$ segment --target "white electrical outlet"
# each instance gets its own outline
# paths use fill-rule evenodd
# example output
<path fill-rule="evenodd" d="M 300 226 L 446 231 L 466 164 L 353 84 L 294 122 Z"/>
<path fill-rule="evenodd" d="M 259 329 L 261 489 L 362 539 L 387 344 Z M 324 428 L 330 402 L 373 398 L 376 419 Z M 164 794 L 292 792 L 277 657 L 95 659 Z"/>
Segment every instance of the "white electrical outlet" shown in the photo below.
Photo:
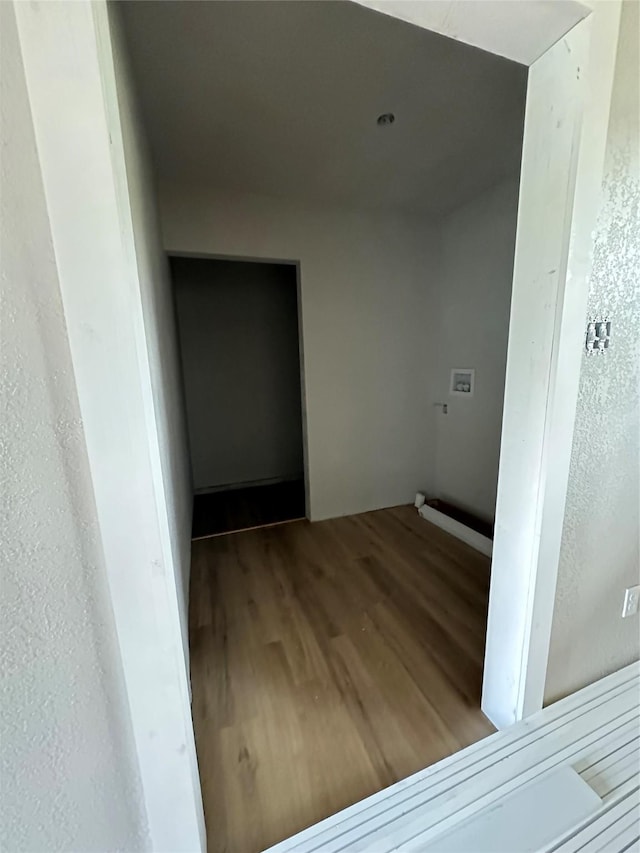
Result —
<path fill-rule="evenodd" d="M 638 612 L 640 601 L 640 584 L 626 589 L 622 611 L 622 617 L 624 618 L 635 614 Z"/>

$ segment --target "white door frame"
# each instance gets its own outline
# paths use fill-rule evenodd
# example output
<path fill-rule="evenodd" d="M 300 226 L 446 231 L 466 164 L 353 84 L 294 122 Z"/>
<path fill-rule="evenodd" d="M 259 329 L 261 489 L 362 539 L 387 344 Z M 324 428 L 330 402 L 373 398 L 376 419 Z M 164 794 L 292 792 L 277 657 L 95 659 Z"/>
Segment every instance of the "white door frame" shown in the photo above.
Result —
<path fill-rule="evenodd" d="M 190 702 L 190 688 L 180 624 L 179 567 L 172 552 L 167 484 L 163 476 L 159 432 L 155 408 L 116 82 L 112 36 L 106 2 L 18 2 L 14 4 L 31 112 L 93 489 L 117 643 L 131 726 L 115 735 L 131 745 L 138 760 L 139 790 L 127 778 L 136 807 L 145 811 L 149 849 L 166 853 L 192 853 L 206 850 L 205 827 Z M 110 642 L 108 621 L 102 628 Z"/>
<path fill-rule="evenodd" d="M 302 281 L 301 262 L 290 258 L 284 259 L 279 258 L 232 255 L 213 253 L 170 250 L 166 250 L 167 258 L 190 258 L 208 260 L 220 260 L 247 263 L 272 264 L 290 266 L 296 266 L 296 290 L 298 333 L 298 358 L 301 396 L 302 436 L 303 450 L 303 468 L 305 496 L 305 518 L 310 520 L 311 505 L 310 500 L 310 487 L 306 392 L 303 323 Z"/>
<path fill-rule="evenodd" d="M 153 850 L 204 850 L 202 808 L 188 700 L 188 674 L 183 662 L 172 556 L 167 544 L 165 484 L 161 476 L 146 344 L 123 159 L 121 131 L 114 110 L 113 73 L 105 0 L 88 3 L 16 3 L 16 16 L 95 495 L 152 846 Z M 366 0 L 366 5 L 530 66 L 506 380 L 503 429 L 482 709 L 501 728 L 540 708 L 542 703 L 577 395 L 591 244 L 601 186 L 620 9 L 619 0 L 593 2 L 593 10 L 573 0 L 390 0 Z M 129 517 L 117 501 L 131 484 L 131 472 L 136 472 L 137 511 Z M 81 174 L 73 148 L 83 155 Z"/>
<path fill-rule="evenodd" d="M 599 0 L 588 6 L 562 0 L 547 4 L 526 1 L 426 2 L 412 0 L 360 0 L 364 5 L 499 54 L 529 66 L 509 336 L 483 688 L 482 710 L 501 729 L 542 708 L 578 390 L 594 228 L 601 190 L 620 13 L 618 0 Z"/>
<path fill-rule="evenodd" d="M 621 4 L 605 1 L 530 66 L 527 100 L 505 393 L 482 708 L 500 729 L 541 709 L 543 703 L 581 365 L 593 237 L 600 198 Z"/>

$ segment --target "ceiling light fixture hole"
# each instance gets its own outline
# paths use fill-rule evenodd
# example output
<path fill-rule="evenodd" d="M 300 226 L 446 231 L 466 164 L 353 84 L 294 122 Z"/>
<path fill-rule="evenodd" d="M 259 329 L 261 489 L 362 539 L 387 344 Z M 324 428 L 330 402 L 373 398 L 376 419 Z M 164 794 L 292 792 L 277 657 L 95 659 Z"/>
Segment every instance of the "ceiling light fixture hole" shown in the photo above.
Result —
<path fill-rule="evenodd" d="M 384 113 L 377 117 L 377 124 L 381 126 L 387 126 L 392 124 L 395 120 L 395 115 L 392 113 Z"/>

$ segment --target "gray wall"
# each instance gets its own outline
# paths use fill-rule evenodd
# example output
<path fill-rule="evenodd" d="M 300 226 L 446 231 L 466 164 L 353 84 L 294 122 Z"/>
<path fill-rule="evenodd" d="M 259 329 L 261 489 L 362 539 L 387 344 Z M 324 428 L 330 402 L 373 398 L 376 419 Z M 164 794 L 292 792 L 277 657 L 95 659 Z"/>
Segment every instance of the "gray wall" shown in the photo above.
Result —
<path fill-rule="evenodd" d="M 620 618 L 625 587 L 639 583 L 640 471 L 639 441 L 640 325 L 640 236 L 639 3 L 624 2 L 607 147 L 603 202 L 598 223 L 589 299 L 589 314 L 608 313 L 612 320 L 612 343 L 606 355 L 585 357 L 582 366 L 546 686 L 545 701 L 553 701 L 629 663 L 640 656 L 638 617 Z"/>
<path fill-rule="evenodd" d="M 448 403 L 448 414 L 436 413 L 435 470 L 435 492 L 437 496 L 469 510 L 487 520 L 494 520 L 499 457 L 518 199 L 518 181 L 504 182 L 446 217 L 441 228 L 442 248 L 440 282 L 433 325 L 438 342 L 436 360 L 435 399 Z M 475 368 L 475 388 L 473 397 L 465 398 L 449 394 L 451 368 Z"/>
<path fill-rule="evenodd" d="M 254 258 L 276 258 L 300 261 L 301 309 L 311 518 L 315 520 L 412 502 L 416 489 L 431 481 L 433 413 L 429 391 L 434 347 L 428 331 L 433 287 L 437 286 L 437 246 L 430 223 L 392 213 L 365 213 L 260 196 L 227 195 L 202 186 L 160 185 L 161 213 L 166 251 Z"/>
<path fill-rule="evenodd" d="M 187 409 L 193 482 L 196 490 L 245 483 L 288 479 L 303 476 L 303 460 L 300 359 L 298 336 L 297 271 L 294 265 L 270 264 L 173 257 L 170 262 L 175 291 Z"/>
<path fill-rule="evenodd" d="M 183 647 L 188 669 L 188 598 L 190 565 L 192 497 L 187 440 L 172 291 L 168 265 L 161 240 L 154 181 L 144 131 L 140 121 L 134 84 L 131 77 L 120 17 L 121 9 L 117 3 L 109 3 L 109 9 L 119 112 L 122 131 L 128 188 L 144 322 L 144 330 L 152 384 L 155 425 L 157 431 L 173 562 L 178 590 Z"/>
<path fill-rule="evenodd" d="M 2 682 L 0 848 L 7 851 L 110 850 L 140 851 L 149 847 L 128 708 L 115 632 L 78 401 L 12 3 L 0 3 L 2 107 L 2 286 L 0 382 L 0 480 L 2 484 L 2 532 L 0 536 L 2 653 Z"/>

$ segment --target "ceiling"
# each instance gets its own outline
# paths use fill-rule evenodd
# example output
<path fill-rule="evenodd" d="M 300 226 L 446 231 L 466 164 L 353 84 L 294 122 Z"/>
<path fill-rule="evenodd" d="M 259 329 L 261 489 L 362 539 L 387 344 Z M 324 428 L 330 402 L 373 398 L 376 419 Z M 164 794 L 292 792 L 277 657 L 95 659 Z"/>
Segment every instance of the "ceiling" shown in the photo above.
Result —
<path fill-rule="evenodd" d="M 144 119 L 159 180 L 302 199 L 360 208 L 388 207 L 434 215 L 445 213 L 502 179 L 518 174 L 527 72 L 526 67 L 349 2 L 211 0 L 120 3 Z M 390 111 L 396 116 L 392 126 L 377 126 L 376 117 Z"/>
<path fill-rule="evenodd" d="M 417 0 L 355 0 L 363 5 L 412 23 L 416 23 L 465 43 L 483 47 L 491 52 L 529 66 L 577 24 L 591 13 L 594 0 L 519 0 L 513 3 L 502 0 Z M 522 20 L 526 20 L 526 26 L 522 26 Z"/>

